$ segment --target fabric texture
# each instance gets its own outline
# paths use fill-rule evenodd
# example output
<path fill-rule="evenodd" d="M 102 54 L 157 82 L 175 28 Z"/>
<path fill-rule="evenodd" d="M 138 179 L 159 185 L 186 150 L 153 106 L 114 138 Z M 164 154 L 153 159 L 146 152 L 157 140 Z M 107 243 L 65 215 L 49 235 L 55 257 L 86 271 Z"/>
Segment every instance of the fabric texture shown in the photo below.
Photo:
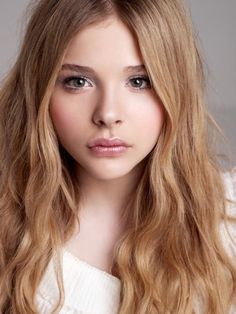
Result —
<path fill-rule="evenodd" d="M 63 248 L 62 253 L 63 280 L 65 289 L 65 302 L 60 314 L 117 314 L 120 301 L 121 281 L 117 278 L 95 267 L 94 267 L 79 259 Z M 38 288 L 36 298 L 36 302 L 39 314 L 50 314 L 59 297 L 59 292 L 56 281 L 52 260 L 51 260 Z M 220 231 L 224 245 L 232 257 L 236 257 L 236 245 L 233 240 L 236 242 L 236 229 L 235 225 L 229 224 L 229 230 L 233 239 L 230 238 L 226 231 L 225 224 L 220 224 Z M 230 172 L 221 173 L 225 188 L 225 193 L 227 198 L 236 201 L 236 167 Z M 229 203 L 227 207 L 228 213 L 236 217 L 236 205 Z M 235 314 L 236 312 L 233 308 L 231 314 Z M 199 313 L 203 312 L 199 308 Z"/>
<path fill-rule="evenodd" d="M 227 205 L 227 213 L 231 216 L 236 217 L 236 167 L 235 167 L 231 170 L 233 171 L 223 173 L 222 176 L 224 184 L 225 190 L 225 195 L 228 200 L 230 200 Z M 221 223 L 220 228 L 220 230 L 225 248 L 232 257 L 232 258 L 236 257 L 236 225 L 231 223 L 228 223 L 227 225 L 230 236 L 227 232 L 226 227 L 224 223 Z"/>
<path fill-rule="evenodd" d="M 120 287 L 121 284 L 119 279 L 101 270 L 90 265 L 74 256 L 69 252 L 64 249 L 62 251 L 63 279 L 65 291 L 65 303 L 60 313 L 63 314 L 114 314 L 118 312 Z M 57 288 L 56 277 L 53 266 L 53 262 L 51 260 L 42 280 L 37 293 L 36 298 L 39 314 L 49 314 L 55 306 L 59 298 L 59 289 Z"/>

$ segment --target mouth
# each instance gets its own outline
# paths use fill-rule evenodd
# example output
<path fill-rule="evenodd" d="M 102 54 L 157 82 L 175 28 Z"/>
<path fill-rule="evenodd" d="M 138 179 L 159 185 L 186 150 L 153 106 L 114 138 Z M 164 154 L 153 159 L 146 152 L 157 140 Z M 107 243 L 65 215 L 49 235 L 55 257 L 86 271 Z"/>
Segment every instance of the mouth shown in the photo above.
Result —
<path fill-rule="evenodd" d="M 105 138 L 100 138 L 90 141 L 88 146 L 89 148 L 98 147 L 103 147 L 107 148 L 109 147 L 113 148 L 118 147 L 127 147 L 131 146 L 122 140 L 118 138 L 107 139 Z"/>
<path fill-rule="evenodd" d="M 124 153 L 128 150 L 128 147 L 123 145 L 119 145 L 107 146 L 98 145 L 96 146 L 90 147 L 90 152 L 91 150 L 92 154 L 98 157 L 107 157 L 118 156 Z"/>

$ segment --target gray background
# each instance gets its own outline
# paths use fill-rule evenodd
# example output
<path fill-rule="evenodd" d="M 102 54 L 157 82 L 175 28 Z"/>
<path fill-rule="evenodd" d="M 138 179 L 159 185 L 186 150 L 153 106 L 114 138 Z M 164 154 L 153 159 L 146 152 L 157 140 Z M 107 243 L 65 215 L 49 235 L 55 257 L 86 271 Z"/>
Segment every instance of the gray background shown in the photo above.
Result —
<path fill-rule="evenodd" d="M 221 143 L 218 147 L 219 153 L 227 154 L 232 160 L 225 163 L 228 166 L 236 165 L 236 92 L 236 37 L 235 33 L 236 27 L 236 0 L 186 0 L 190 8 L 195 29 L 199 42 L 205 65 L 208 85 L 209 105 L 209 109 L 215 119 L 223 131 L 228 141 L 228 146 Z M 0 0 L 0 80 L 12 65 L 16 57 L 20 41 L 23 36 L 25 15 L 25 10 L 27 5 L 33 1 L 27 0 Z M 231 152 L 227 150 L 230 148 Z"/>

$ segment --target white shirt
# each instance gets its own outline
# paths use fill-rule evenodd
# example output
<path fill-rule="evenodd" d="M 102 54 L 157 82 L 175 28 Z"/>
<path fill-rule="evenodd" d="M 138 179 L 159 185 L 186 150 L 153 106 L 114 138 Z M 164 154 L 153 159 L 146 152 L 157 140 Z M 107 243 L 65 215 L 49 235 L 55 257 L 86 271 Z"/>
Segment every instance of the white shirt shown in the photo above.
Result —
<path fill-rule="evenodd" d="M 65 292 L 65 302 L 60 314 L 117 314 L 119 306 L 120 298 L 121 281 L 117 278 L 108 273 L 97 268 L 79 259 L 63 248 L 62 251 L 62 257 L 63 277 Z M 39 314 L 47 314 L 51 313 L 52 309 L 59 297 L 55 274 L 53 270 L 53 264 L 51 260 L 38 288 L 36 298 L 36 302 Z M 222 174 L 225 190 L 226 197 L 233 200 L 236 200 L 236 168 L 234 168 L 235 171 L 230 173 L 228 172 Z M 223 223 L 220 226 L 220 231 L 224 240 L 225 246 L 231 255 L 236 257 L 236 249 L 235 245 L 228 236 L 226 232 Z M 229 213 L 234 215 L 236 218 L 236 207 L 233 205 L 229 205 L 227 209 Z M 229 228 L 234 239 L 236 242 L 236 230 L 235 226 L 230 225 Z M 232 314 L 236 312 L 232 310 Z"/>

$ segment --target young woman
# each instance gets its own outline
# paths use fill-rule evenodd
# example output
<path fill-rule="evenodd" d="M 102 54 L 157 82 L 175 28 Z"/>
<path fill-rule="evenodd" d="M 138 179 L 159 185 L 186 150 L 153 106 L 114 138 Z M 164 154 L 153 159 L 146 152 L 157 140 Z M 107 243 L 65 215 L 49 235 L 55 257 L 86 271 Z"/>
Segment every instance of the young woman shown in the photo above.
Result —
<path fill-rule="evenodd" d="M 236 234 L 235 217 L 236 171 L 223 172 L 211 147 L 207 130 L 211 118 L 206 109 L 203 67 L 189 17 L 180 0 L 169 1 L 163 0 L 42 0 L 35 3 L 20 53 L 14 66 L 2 84 L 0 95 L 1 146 L 0 163 L 0 313 L 79 313 L 102 314 L 205 313 L 210 314 L 235 313 L 236 279 Z"/>

